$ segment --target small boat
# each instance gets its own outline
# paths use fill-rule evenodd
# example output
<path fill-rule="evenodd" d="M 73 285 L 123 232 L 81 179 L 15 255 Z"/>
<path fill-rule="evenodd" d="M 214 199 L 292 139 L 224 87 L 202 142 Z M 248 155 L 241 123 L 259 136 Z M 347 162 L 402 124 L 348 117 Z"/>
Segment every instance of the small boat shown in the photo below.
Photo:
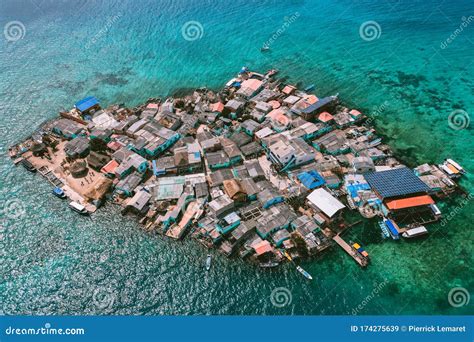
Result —
<path fill-rule="evenodd" d="M 260 263 L 259 266 L 262 268 L 272 268 L 277 266 L 280 264 L 277 262 L 268 262 L 264 263 Z"/>
<path fill-rule="evenodd" d="M 285 251 L 284 249 L 283 254 L 289 261 L 292 261 L 292 258 L 286 250 Z"/>
<path fill-rule="evenodd" d="M 311 275 L 301 267 L 299 266 L 297 266 L 297 268 L 298 272 L 299 272 L 306 278 L 310 280 L 312 280 L 313 279 Z"/>
<path fill-rule="evenodd" d="M 38 171 L 37 170 L 33 165 L 31 162 L 26 159 L 23 159 L 21 162 L 21 163 L 25 169 L 29 171 L 34 173 Z"/>
<path fill-rule="evenodd" d="M 448 158 L 447 160 L 446 158 L 446 162 L 453 166 L 461 173 L 464 174 L 465 172 L 465 171 L 458 163 L 453 160 Z"/>
<path fill-rule="evenodd" d="M 211 267 L 212 259 L 212 258 L 211 254 L 209 254 L 207 255 L 206 264 L 206 270 L 209 271 Z"/>
<path fill-rule="evenodd" d="M 69 205 L 70 209 L 71 209 L 76 212 L 82 215 L 88 215 L 89 213 L 84 206 L 76 202 L 70 202 Z"/>
<path fill-rule="evenodd" d="M 313 90 L 315 87 L 315 86 L 316 85 L 312 84 L 308 86 L 303 90 L 306 92 Z"/>
<path fill-rule="evenodd" d="M 66 198 L 66 194 L 64 193 L 63 189 L 59 188 L 60 187 L 55 187 L 53 190 L 53 194 L 57 197 L 61 199 L 65 199 Z"/>
<path fill-rule="evenodd" d="M 396 227 L 393 221 L 389 219 L 384 219 L 383 221 L 389 230 L 390 236 L 391 234 L 392 239 L 397 240 L 400 238 L 399 235 L 398 229 Z"/>
<path fill-rule="evenodd" d="M 403 233 L 402 234 L 403 237 L 406 238 L 412 238 L 427 234 L 428 232 L 428 231 L 425 226 L 421 226 L 414 228 L 410 229 Z"/>
<path fill-rule="evenodd" d="M 263 47 L 262 45 L 261 52 L 269 51 L 270 49 L 271 48 L 265 45 Z"/>

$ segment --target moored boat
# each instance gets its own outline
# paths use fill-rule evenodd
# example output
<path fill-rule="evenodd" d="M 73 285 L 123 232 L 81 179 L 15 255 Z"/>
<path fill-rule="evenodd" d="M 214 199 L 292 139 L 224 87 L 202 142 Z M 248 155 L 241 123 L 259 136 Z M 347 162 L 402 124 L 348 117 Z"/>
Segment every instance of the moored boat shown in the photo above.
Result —
<path fill-rule="evenodd" d="M 65 199 L 66 197 L 65 193 L 64 193 L 63 189 L 59 188 L 60 187 L 55 187 L 53 190 L 53 194 L 57 197 L 61 199 Z"/>
<path fill-rule="evenodd" d="M 37 171 L 37 170 L 33 165 L 31 162 L 26 159 L 23 159 L 21 162 L 21 163 L 25 169 L 29 171 L 29 172 L 33 172 L 33 173 Z"/>
<path fill-rule="evenodd" d="M 268 262 L 264 263 L 260 263 L 259 266 L 262 268 L 272 268 L 277 266 L 280 264 L 277 262 Z"/>
<path fill-rule="evenodd" d="M 85 207 L 85 206 L 82 205 L 76 202 L 70 202 L 69 205 L 70 209 L 71 209 L 76 212 L 82 215 L 88 215 L 89 213 Z"/>
<path fill-rule="evenodd" d="M 206 270 L 209 271 L 211 267 L 212 262 L 212 258 L 211 254 L 209 254 L 207 255 L 206 264 Z"/>
<path fill-rule="evenodd" d="M 310 280 L 312 280 L 313 279 L 311 275 L 301 267 L 299 266 L 297 266 L 297 268 L 298 272 L 299 272 L 306 278 Z"/>
<path fill-rule="evenodd" d="M 306 92 L 313 90 L 315 87 L 315 86 L 316 85 L 312 84 L 308 86 L 303 90 Z"/>
<path fill-rule="evenodd" d="M 425 226 L 421 226 L 414 228 L 410 229 L 403 233 L 402 234 L 403 237 L 406 238 L 412 238 L 427 234 L 428 232 L 428 231 Z"/>

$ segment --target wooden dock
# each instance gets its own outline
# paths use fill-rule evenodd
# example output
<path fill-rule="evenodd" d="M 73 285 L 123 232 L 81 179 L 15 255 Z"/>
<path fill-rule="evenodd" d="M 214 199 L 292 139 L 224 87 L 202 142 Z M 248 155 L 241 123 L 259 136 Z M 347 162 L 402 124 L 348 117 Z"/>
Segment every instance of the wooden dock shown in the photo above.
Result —
<path fill-rule="evenodd" d="M 361 267 L 365 267 L 368 263 L 368 259 L 364 257 L 360 254 L 351 246 L 346 242 L 338 235 L 334 235 L 333 240 L 347 252 Z"/>

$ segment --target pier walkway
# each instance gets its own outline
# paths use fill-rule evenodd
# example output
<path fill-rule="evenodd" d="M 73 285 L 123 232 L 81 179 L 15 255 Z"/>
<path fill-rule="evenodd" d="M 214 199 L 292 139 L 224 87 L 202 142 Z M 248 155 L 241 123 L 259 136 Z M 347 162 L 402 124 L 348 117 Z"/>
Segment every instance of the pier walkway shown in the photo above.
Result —
<path fill-rule="evenodd" d="M 346 242 L 338 235 L 333 236 L 333 241 L 334 241 L 346 251 L 359 265 L 363 267 L 367 266 L 368 262 L 367 258 L 366 258 L 361 255 L 351 246 Z"/>

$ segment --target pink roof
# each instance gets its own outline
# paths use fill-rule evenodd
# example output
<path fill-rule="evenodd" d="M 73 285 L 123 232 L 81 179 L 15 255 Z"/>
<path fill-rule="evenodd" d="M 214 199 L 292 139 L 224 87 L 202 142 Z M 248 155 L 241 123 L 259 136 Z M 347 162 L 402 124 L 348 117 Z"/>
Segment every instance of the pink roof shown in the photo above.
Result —
<path fill-rule="evenodd" d="M 263 82 L 257 79 L 249 79 L 244 81 L 243 81 L 241 85 L 242 88 L 249 88 L 253 90 L 254 91 L 256 91 L 262 86 Z"/>
<path fill-rule="evenodd" d="M 310 103 L 308 104 L 313 104 L 317 102 L 319 101 L 317 100 L 319 100 L 317 96 L 313 95 L 309 95 L 309 96 L 304 98 L 305 102 Z"/>
<path fill-rule="evenodd" d="M 271 251 L 272 249 L 272 248 L 269 242 L 265 240 L 255 245 L 254 248 L 257 254 L 257 255 L 261 255 Z"/>
<path fill-rule="evenodd" d="M 220 102 L 216 102 L 218 103 L 211 104 L 211 111 L 216 112 L 222 112 L 224 109 L 224 104 Z"/>
<path fill-rule="evenodd" d="M 291 94 L 296 88 L 294 86 L 288 85 L 283 88 L 282 92 L 287 95 Z"/>
<path fill-rule="evenodd" d="M 273 107 L 271 108 L 276 109 L 280 107 L 281 105 L 278 101 L 274 100 L 267 102 Z"/>
<path fill-rule="evenodd" d="M 119 166 L 119 164 L 116 160 L 112 160 L 104 166 L 101 170 L 102 173 L 114 173 L 115 169 Z"/>
<path fill-rule="evenodd" d="M 301 109 L 299 110 L 304 109 L 315 103 L 319 100 L 315 95 L 308 95 L 300 100 L 295 104 L 296 108 Z"/>
<path fill-rule="evenodd" d="M 112 141 L 107 144 L 107 146 L 108 148 L 115 151 L 119 149 L 124 146 L 122 144 L 116 141 Z"/>
<path fill-rule="evenodd" d="M 333 116 L 329 113 L 328 112 L 324 112 L 319 115 L 318 120 L 322 122 L 328 122 L 332 120 L 333 120 Z"/>
<path fill-rule="evenodd" d="M 285 111 L 282 109 L 280 108 L 272 110 L 269 114 L 268 112 L 267 117 L 271 118 L 272 120 L 277 122 L 282 125 L 288 125 L 290 120 L 289 119 L 285 114 Z"/>
<path fill-rule="evenodd" d="M 149 103 L 146 108 L 149 109 L 157 109 L 159 108 L 159 104 L 155 103 Z"/>
<path fill-rule="evenodd" d="M 361 115 L 361 112 L 357 111 L 359 110 L 353 109 L 349 112 L 349 113 L 354 116 L 358 116 Z"/>

